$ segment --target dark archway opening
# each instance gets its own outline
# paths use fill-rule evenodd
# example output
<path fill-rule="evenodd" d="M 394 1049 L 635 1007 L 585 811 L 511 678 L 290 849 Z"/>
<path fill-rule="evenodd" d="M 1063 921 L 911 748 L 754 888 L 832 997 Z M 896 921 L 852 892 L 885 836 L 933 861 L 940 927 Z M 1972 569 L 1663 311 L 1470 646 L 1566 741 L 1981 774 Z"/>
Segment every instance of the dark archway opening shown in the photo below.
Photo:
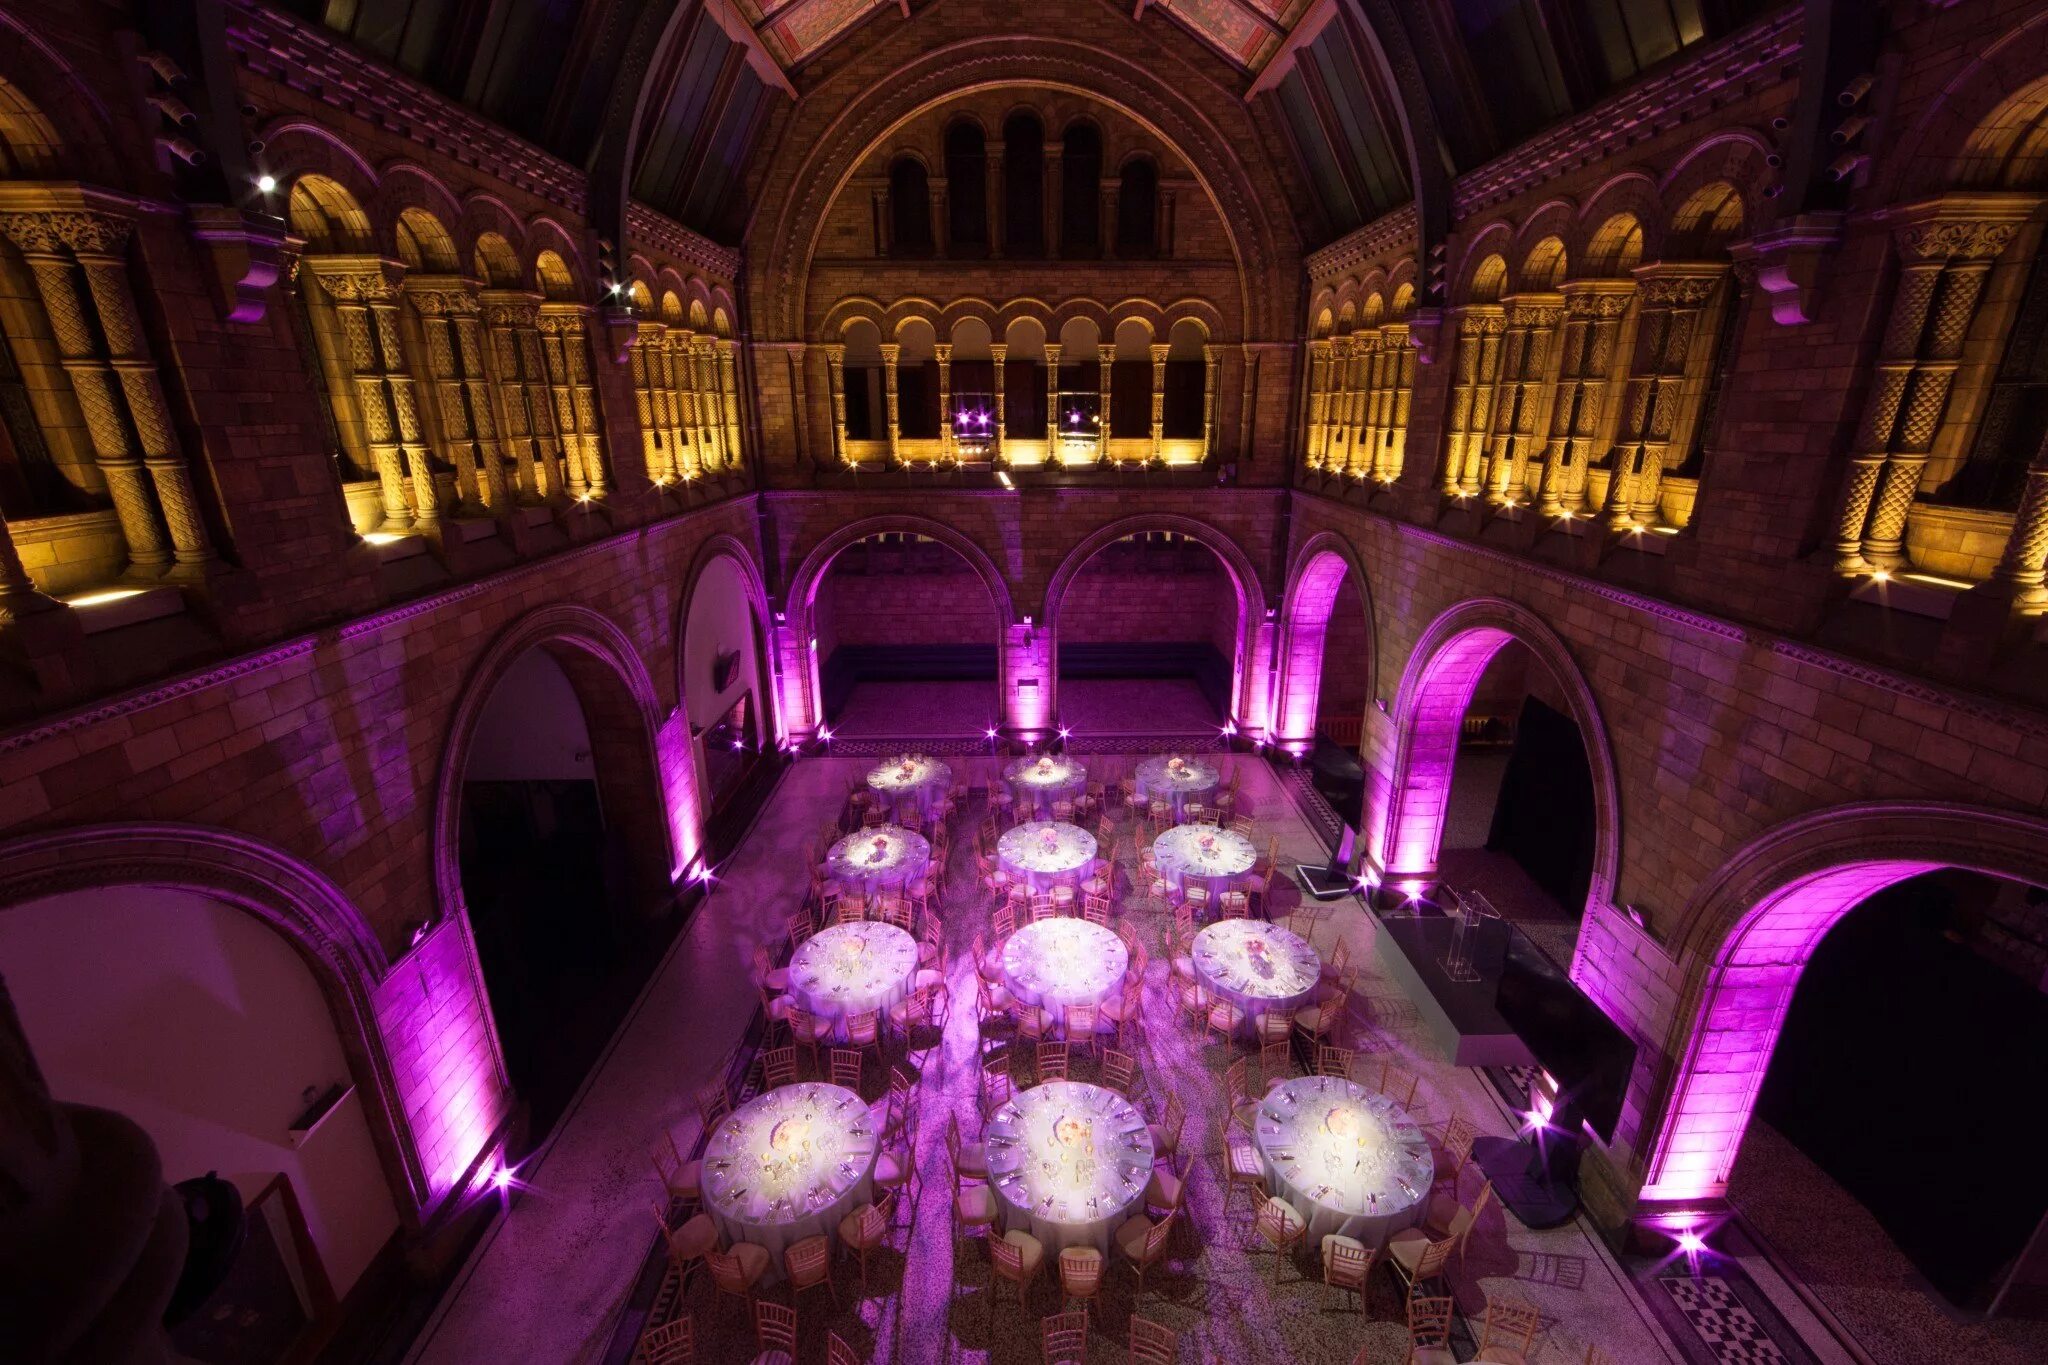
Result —
<path fill-rule="evenodd" d="M 1122 734 L 1216 734 L 1229 716 L 1241 621 L 1237 589 L 1227 568 L 1208 545 L 1174 532 L 1156 531 L 1127 536 L 1102 548 L 1075 572 L 1057 605 L 1059 718 L 1075 737 Z"/>
<path fill-rule="evenodd" d="M 2048 891 L 2005 879 L 1948 868 L 1909 878 L 1869 897 L 1826 932 L 1801 972 L 1729 1183 L 1730 1199 L 1813 1284 L 1896 1282 L 1905 1291 L 1916 1274 L 1952 1305 L 1983 1312 L 2048 1211 L 2048 1169 L 2027 1155 L 2048 1122 L 2048 1095 L 2028 1074 L 2048 1044 Z"/>
<path fill-rule="evenodd" d="M 561 1116 L 658 961 L 679 920 L 669 896 L 660 797 L 637 708 L 609 667 L 573 649 L 536 647 L 518 658 L 498 681 L 477 722 L 463 770 L 460 848 L 462 890 L 511 1082 L 529 1111 L 526 1143 L 538 1145 Z"/>
<path fill-rule="evenodd" d="M 1044 130 L 1037 117 L 1024 111 L 1011 115 L 1003 125 L 1004 253 L 1026 257 L 1045 253 L 1044 197 Z"/>
<path fill-rule="evenodd" d="M 1061 141 L 1061 252 L 1067 257 L 1090 258 L 1101 254 L 1101 198 L 1102 136 L 1093 124 L 1083 121 L 1068 125 Z"/>
<path fill-rule="evenodd" d="M 842 738 L 928 738 L 981 736 L 1001 718 L 997 685 L 999 624 L 988 586 L 960 554 L 943 542 L 893 531 L 871 536 L 841 550 L 818 582 L 813 613 L 823 716 L 835 735 Z"/>
<path fill-rule="evenodd" d="M 1479 890 L 1562 969 L 1572 960 L 1592 872 L 1595 841 L 1594 784 L 1584 739 L 1563 691 L 1544 664 L 1521 642 L 1510 639 L 1493 655 L 1477 683 L 1462 721 L 1439 857 L 1441 879 L 1457 890 Z"/>
<path fill-rule="evenodd" d="M 1347 825 L 1356 829 L 1361 821 L 1364 789 L 1364 769 L 1360 754 L 1364 714 L 1372 699 L 1370 633 L 1358 573 L 1346 567 L 1336 590 L 1323 631 L 1323 643 L 1314 720 L 1315 741 L 1311 759 L 1312 782 Z"/>
<path fill-rule="evenodd" d="M 971 121 L 963 119 L 950 124 L 945 132 L 944 149 L 947 204 L 948 248 L 950 255 L 970 257 L 986 256 L 990 244 L 987 193 L 987 159 L 983 129 Z"/>

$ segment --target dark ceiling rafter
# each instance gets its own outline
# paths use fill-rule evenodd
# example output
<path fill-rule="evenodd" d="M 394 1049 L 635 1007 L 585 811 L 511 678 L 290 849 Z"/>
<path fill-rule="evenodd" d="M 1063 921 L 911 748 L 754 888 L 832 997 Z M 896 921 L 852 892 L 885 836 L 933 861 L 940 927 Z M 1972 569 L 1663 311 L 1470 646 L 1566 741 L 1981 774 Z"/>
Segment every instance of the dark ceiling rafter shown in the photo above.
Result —
<path fill-rule="evenodd" d="M 1394 0 L 1338 0 L 1356 50 L 1375 63 L 1385 89 L 1391 94 L 1400 143 L 1407 155 L 1417 223 L 1416 251 L 1419 287 L 1423 307 L 1441 304 L 1441 272 L 1432 270 L 1446 244 L 1451 222 L 1452 180 L 1429 83 L 1402 14 Z"/>
<path fill-rule="evenodd" d="M 592 233 L 612 246 L 614 266 L 622 270 L 629 190 L 649 106 L 659 101 L 658 75 L 675 43 L 685 40 L 701 6 L 696 0 L 642 0 L 628 28 L 616 76 L 611 86 L 589 170 L 587 219 Z M 607 286 L 620 281 L 616 274 L 604 282 Z"/>

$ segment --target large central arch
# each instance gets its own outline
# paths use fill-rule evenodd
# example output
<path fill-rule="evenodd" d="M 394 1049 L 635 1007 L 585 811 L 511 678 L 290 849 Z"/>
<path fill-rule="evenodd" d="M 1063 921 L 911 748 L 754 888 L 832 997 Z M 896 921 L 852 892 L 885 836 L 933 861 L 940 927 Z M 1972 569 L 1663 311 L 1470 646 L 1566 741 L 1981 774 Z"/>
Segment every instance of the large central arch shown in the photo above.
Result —
<path fill-rule="evenodd" d="M 1645 1201 L 1689 1201 L 1722 1196 L 1803 968 L 1821 941 L 1839 920 L 1878 891 L 1925 872 L 1950 866 L 2048 887 L 2048 820 L 1949 803 L 1875 802 L 1825 809 L 1780 825 L 1744 847 L 1700 892 L 1686 914 L 1678 958 L 1700 964 L 1676 1016 L 1673 1054 L 1679 1058 L 1653 1142 L 1642 1197 Z"/>
<path fill-rule="evenodd" d="M 1529 649 L 1557 681 L 1586 746 L 1594 798 L 1593 862 L 1586 904 L 1607 905 L 1616 882 L 1620 847 L 1619 796 L 1611 747 L 1592 691 L 1561 638 L 1531 610 L 1505 599 L 1483 598 L 1463 602 L 1440 615 L 1425 629 L 1408 658 L 1394 707 L 1396 750 L 1392 770 L 1385 774 L 1381 814 L 1368 852 L 1389 882 L 1430 881 L 1435 877 L 1461 727 L 1478 682 L 1492 658 L 1513 639 Z"/>
<path fill-rule="evenodd" d="M 1216 555 L 1232 583 L 1238 603 L 1237 657 L 1232 660 L 1229 717 L 1241 728 L 1254 735 L 1263 735 L 1266 706 L 1265 690 L 1266 596 L 1258 575 L 1247 555 L 1231 538 L 1209 523 L 1173 514 L 1141 514 L 1111 522 L 1086 537 L 1065 556 L 1049 580 L 1045 597 L 1045 673 L 1053 688 L 1047 713 L 1054 718 L 1059 715 L 1058 680 L 1059 617 L 1063 601 L 1076 575 L 1097 553 L 1115 542 L 1147 532 L 1170 532 L 1201 543 Z"/>
<path fill-rule="evenodd" d="M 960 557 L 985 586 L 997 619 L 997 685 L 1002 714 L 1008 714 L 1010 663 L 1007 637 L 1016 617 L 1008 584 L 990 556 L 976 542 L 944 523 L 920 516 L 892 515 L 862 518 L 827 535 L 803 558 L 789 585 L 784 611 L 778 613 L 779 663 L 783 723 L 789 739 L 800 741 L 814 736 L 824 724 L 822 662 L 817 656 L 815 615 L 818 590 L 833 561 L 850 546 L 876 535 L 899 534 L 921 537 L 945 545 Z"/>

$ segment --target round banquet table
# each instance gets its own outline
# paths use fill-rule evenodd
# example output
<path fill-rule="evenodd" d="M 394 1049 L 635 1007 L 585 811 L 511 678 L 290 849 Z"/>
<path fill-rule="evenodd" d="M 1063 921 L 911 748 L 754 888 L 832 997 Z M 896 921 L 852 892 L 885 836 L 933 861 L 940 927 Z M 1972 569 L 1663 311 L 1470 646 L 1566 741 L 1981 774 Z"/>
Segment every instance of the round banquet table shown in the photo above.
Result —
<path fill-rule="evenodd" d="M 1140 799 L 1148 803 L 1159 800 L 1167 801 L 1176 822 L 1184 817 L 1185 805 L 1190 802 L 1212 803 L 1220 779 L 1216 766 L 1202 759 L 1161 756 L 1142 760 L 1135 769 L 1135 792 Z"/>
<path fill-rule="evenodd" d="M 1085 766 L 1069 756 L 1049 754 L 1033 758 L 1020 758 L 1006 765 L 1003 775 L 1010 787 L 1018 810 L 1044 815 L 1049 813 L 1053 802 L 1060 800 L 1075 800 L 1085 792 L 1087 777 Z"/>
<path fill-rule="evenodd" d="M 1278 925 L 1242 918 L 1219 921 L 1197 932 L 1190 952 L 1198 984 L 1214 996 L 1224 998 L 1245 1013 L 1244 1034 L 1255 1033 L 1257 1016 L 1276 1011 L 1291 1013 L 1311 1002 L 1318 985 L 1321 963 L 1313 947 L 1298 935 Z"/>
<path fill-rule="evenodd" d="M 817 1017 L 833 1022 L 836 1041 L 847 1041 L 847 1017 L 867 1012 L 884 1010 L 907 996 L 918 965 L 917 943 L 909 933 L 893 925 L 873 920 L 838 924 L 819 931 L 796 949 L 789 966 L 789 992 L 799 1005 Z"/>
<path fill-rule="evenodd" d="M 1110 929 L 1079 918 L 1055 918 L 1037 921 L 1017 929 L 1003 945 L 1001 963 L 1009 991 L 1023 1003 L 1062 1013 L 1067 1005 L 1100 1005 L 1119 989 L 1128 966 L 1128 950 L 1122 939 Z"/>
<path fill-rule="evenodd" d="M 1424 1211 L 1433 1173 L 1433 1158 L 1424 1135 L 1412 1118 L 1386 1097 L 1340 1077 L 1312 1076 L 1285 1081 L 1260 1100 L 1254 1119 L 1254 1138 L 1270 1193 L 1291 1205 L 1308 1223 L 1306 1242 L 1313 1246 L 1332 1233 L 1351 1237 L 1372 1248 L 1382 1247 L 1390 1234 L 1418 1223 Z"/>
<path fill-rule="evenodd" d="M 1061 882 L 1074 882 L 1097 855 L 1097 839 L 1075 824 L 1055 821 L 1030 821 L 1015 826 L 1000 837 L 997 847 L 999 865 L 1017 882 L 1022 882 L 1037 892 Z"/>
<path fill-rule="evenodd" d="M 865 896 L 871 897 L 885 891 L 898 891 L 924 871 L 931 858 L 930 842 L 916 832 L 893 825 L 882 825 L 859 830 L 833 844 L 826 857 L 826 876 L 843 884 L 859 887 Z"/>
<path fill-rule="evenodd" d="M 1092 1246 L 1108 1255 L 1111 1235 L 1142 1201 L 1152 1173 L 1154 1145 L 1141 1114 L 1123 1095 L 1099 1086 L 1072 1082 L 1051 1082 L 1023 1092 L 997 1110 L 986 1128 L 988 1169 L 1006 1231 L 1024 1229 L 1043 1244 L 1049 1262 L 1069 1247 Z"/>
<path fill-rule="evenodd" d="M 1154 863 L 1160 877 L 1178 891 L 1191 884 L 1207 888 L 1213 905 L 1240 879 L 1249 873 L 1258 858 L 1256 847 L 1246 835 L 1206 824 L 1180 825 L 1161 833 L 1154 841 Z"/>
<path fill-rule="evenodd" d="M 744 1241 L 766 1247 L 772 1259 L 764 1284 L 783 1279 L 783 1252 L 794 1243 L 819 1233 L 836 1240 L 839 1223 L 856 1208 L 870 1200 L 879 1139 L 866 1104 L 851 1090 L 819 1082 L 792 1084 L 767 1092 L 723 1119 L 705 1149 L 703 1160 L 705 1208 L 729 1244 Z"/>
<path fill-rule="evenodd" d="M 890 759 L 869 771 L 866 784 L 886 809 L 895 813 L 897 818 L 924 821 L 934 818 L 941 803 L 946 799 L 952 785 L 952 771 L 946 762 L 924 756 L 908 755 Z"/>

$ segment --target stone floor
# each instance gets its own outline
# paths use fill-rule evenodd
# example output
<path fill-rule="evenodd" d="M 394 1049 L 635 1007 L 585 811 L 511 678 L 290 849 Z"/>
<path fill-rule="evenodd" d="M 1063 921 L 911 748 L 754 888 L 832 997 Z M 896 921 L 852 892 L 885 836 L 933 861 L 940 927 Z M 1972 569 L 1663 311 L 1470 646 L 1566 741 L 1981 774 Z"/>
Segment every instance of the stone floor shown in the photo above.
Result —
<path fill-rule="evenodd" d="M 793 852 L 835 805 L 853 761 L 811 760 L 796 764 L 674 949 L 551 1144 L 519 1172 L 526 1189 L 484 1242 L 411 1357 L 428 1365 L 489 1360 L 597 1361 L 652 1241 L 650 1203 L 659 1192 L 646 1152 L 665 1129 L 687 1147 L 699 1137 L 691 1093 L 715 1074 L 756 1010 L 746 963 L 755 944 L 772 942 L 802 892 L 803 868 Z M 1146 988 L 1156 1005 L 1141 1052 L 1145 1101 L 1155 1115 L 1169 1092 L 1188 1103 L 1187 1147 L 1197 1155 L 1188 1201 L 1193 1220 L 1135 1304 L 1130 1276 L 1120 1267 L 1097 1317 L 1090 1359 L 1118 1359 L 1133 1307 L 1183 1332 L 1181 1359 L 1344 1361 L 1365 1344 L 1370 1361 L 1400 1361 L 1405 1340 L 1395 1283 L 1382 1271 L 1362 1313 L 1322 1287 L 1312 1257 L 1282 1266 L 1276 1289 L 1272 1254 L 1249 1252 L 1243 1201 L 1225 1219 L 1214 1165 L 1223 1071 L 1233 1052 L 1201 1040 L 1172 1014 L 1160 958 Z M 978 1239 L 955 1245 L 944 1181 L 943 1134 L 949 1112 L 975 1128 L 974 1083 L 978 1046 L 966 949 L 985 914 L 972 886 L 970 839 L 962 835 L 951 872 L 946 915 L 957 1004 L 941 1045 L 907 1060 L 921 1075 L 920 1165 L 928 1181 L 911 1214 L 915 1231 L 899 1230 L 871 1264 L 872 1292 L 864 1297 L 850 1263 L 838 1271 L 840 1308 L 820 1293 L 805 1296 L 802 1360 L 821 1360 L 828 1326 L 873 1360 L 1036 1361 L 1039 1316 L 1053 1309 L 1053 1291 L 1042 1284 L 1028 1309 L 990 1301 L 987 1253 Z M 1527 1297 L 1546 1320 L 1532 1362 L 1578 1363 L 1594 1341 L 1627 1365 L 1679 1360 L 1649 1321 L 1623 1271 L 1583 1225 L 1529 1233 L 1492 1207 L 1479 1224 L 1466 1264 L 1451 1276 L 1463 1312 L 1478 1315 L 1489 1295 Z M 1418 1053 L 1414 1014 L 1372 962 L 1369 918 L 1348 900 L 1312 930 L 1326 954 L 1342 937 L 1365 968 L 1351 1038 L 1366 1051 L 1388 1055 L 1420 1072 L 1419 1118 L 1436 1130 L 1454 1109 L 1495 1134 L 1511 1132 L 1512 1119 L 1481 1077 Z M 1284 857 L 1322 854 L 1264 765 L 1240 759 L 1261 842 L 1277 835 Z M 700 1360 L 748 1359 L 748 1335 L 736 1304 L 716 1305 L 701 1276 L 683 1301 L 700 1327 Z M 1164 916 L 1132 899 L 1122 910 L 1156 944 Z M 988 761 L 968 761 L 968 781 L 985 784 Z"/>
<path fill-rule="evenodd" d="M 1731 1177 L 1729 1197 L 1752 1228 L 1766 1238 L 1782 1264 L 1875 1365 L 1925 1365 L 1929 1362 L 1967 1362 L 1971 1365 L 2035 1365 L 2048 1360 L 2048 1322 L 1984 1318 L 1956 1308 L 1931 1288 L 1865 1209 L 1800 1150 L 1759 1118 L 1748 1128 Z"/>

